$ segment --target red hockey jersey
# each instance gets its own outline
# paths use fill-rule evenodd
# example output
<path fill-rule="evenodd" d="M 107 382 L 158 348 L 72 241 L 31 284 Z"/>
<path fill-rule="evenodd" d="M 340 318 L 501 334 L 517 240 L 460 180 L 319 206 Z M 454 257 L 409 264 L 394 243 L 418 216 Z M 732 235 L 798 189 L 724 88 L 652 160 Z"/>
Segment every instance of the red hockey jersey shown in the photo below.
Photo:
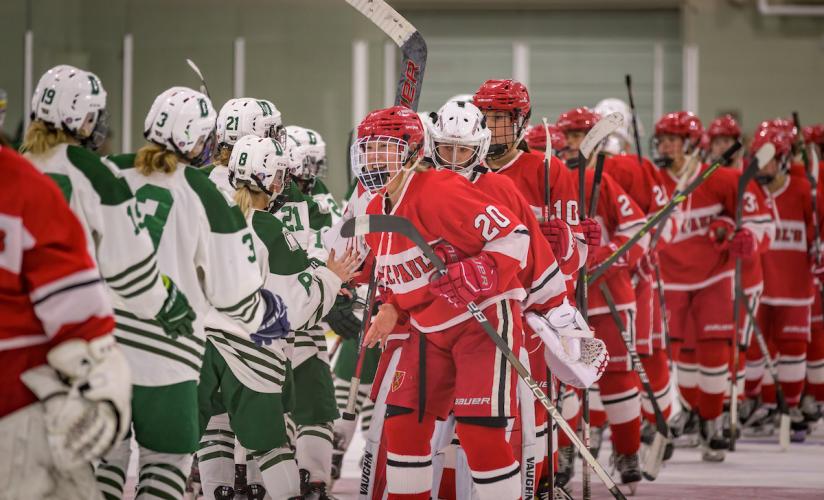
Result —
<path fill-rule="evenodd" d="M 464 254 L 472 256 L 484 252 L 495 262 L 498 278 L 498 288 L 478 301 L 478 306 L 483 309 L 497 301 L 508 299 L 522 301 L 526 294 L 518 279 L 517 273 L 526 266 L 530 240 L 529 232 L 512 211 L 479 191 L 464 178 L 449 172 L 430 170 L 423 172 L 414 172 L 404 181 L 398 201 L 387 211 L 384 196 L 376 196 L 367 206 L 367 214 L 385 214 L 405 217 L 410 220 L 429 244 L 434 245 L 441 241 L 448 241 Z M 400 234 L 386 233 L 372 233 L 367 235 L 366 242 L 377 260 L 377 277 L 391 292 L 391 301 L 401 311 L 409 314 L 412 326 L 424 333 L 441 331 L 469 319 L 471 314 L 464 309 L 451 306 L 447 301 L 430 292 L 429 279 L 435 268 L 418 247 Z"/>
<path fill-rule="evenodd" d="M 739 173 L 731 169 L 719 168 L 702 183 L 681 205 L 682 217 L 681 225 L 673 241 L 658 253 L 666 290 L 696 290 L 732 276 L 734 263 L 727 250 L 718 251 L 708 237 L 709 225 L 717 218 L 726 218 L 732 225 L 735 216 Z M 769 210 L 756 190 L 756 186 L 751 182 L 743 198 L 743 226 L 752 231 L 760 244 L 773 235 L 774 227 Z M 677 180 L 669 170 L 665 170 L 661 176 L 669 197 L 677 186 Z M 694 175 L 693 179 L 709 167 L 703 164 Z"/>
<path fill-rule="evenodd" d="M 561 160 L 552 155 L 549 166 L 549 185 L 550 217 L 559 218 L 570 226 L 576 237 L 576 251 L 569 259 L 560 262 L 561 270 L 568 275 L 572 275 L 587 259 L 587 246 L 582 234 L 577 204 L 578 196 L 577 180 Z M 510 178 L 527 201 L 536 218 L 543 218 L 545 203 L 545 171 L 543 154 L 520 152 L 513 161 L 495 171 Z"/>
<path fill-rule="evenodd" d="M 46 363 L 46 354 L 55 345 L 72 338 L 93 339 L 110 333 L 114 327 L 114 319 L 107 292 L 92 259 L 88 254 L 83 229 L 71 211 L 58 187 L 49 179 L 11 149 L 3 147 L 0 151 L 0 229 L 0 316 L 2 323 L 0 330 L 0 360 L 3 394 L 0 400 L 0 418 L 37 400 L 20 379 L 20 375 L 29 369 Z"/>
<path fill-rule="evenodd" d="M 786 306 L 812 304 L 813 294 L 813 282 L 810 265 L 810 255 L 814 237 L 810 185 L 802 170 L 787 176 L 785 185 L 769 195 L 777 216 L 775 221 L 776 227 L 775 235 L 769 245 L 769 250 L 762 255 L 761 259 L 764 275 L 764 291 L 761 299 L 763 303 L 778 306 Z M 819 204 L 819 216 L 822 211 Z"/>

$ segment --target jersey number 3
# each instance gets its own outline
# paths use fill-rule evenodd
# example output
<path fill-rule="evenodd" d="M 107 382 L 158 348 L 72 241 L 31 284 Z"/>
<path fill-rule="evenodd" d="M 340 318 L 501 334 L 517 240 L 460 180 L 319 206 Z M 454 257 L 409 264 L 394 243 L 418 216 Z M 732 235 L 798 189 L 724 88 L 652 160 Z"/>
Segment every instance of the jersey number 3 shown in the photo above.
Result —
<path fill-rule="evenodd" d="M 481 230 L 482 235 L 485 240 L 490 241 L 496 237 L 500 232 L 500 228 L 507 228 L 512 222 L 496 207 L 491 205 L 486 207 L 485 212 L 477 215 L 474 220 L 474 227 Z"/>
<path fill-rule="evenodd" d="M 169 216 L 173 202 L 172 194 L 166 189 L 150 184 L 146 184 L 138 189 L 135 193 L 136 204 L 128 207 L 127 212 L 135 226 L 136 234 L 141 229 L 147 229 L 156 250 L 162 237 L 163 230 Z"/>

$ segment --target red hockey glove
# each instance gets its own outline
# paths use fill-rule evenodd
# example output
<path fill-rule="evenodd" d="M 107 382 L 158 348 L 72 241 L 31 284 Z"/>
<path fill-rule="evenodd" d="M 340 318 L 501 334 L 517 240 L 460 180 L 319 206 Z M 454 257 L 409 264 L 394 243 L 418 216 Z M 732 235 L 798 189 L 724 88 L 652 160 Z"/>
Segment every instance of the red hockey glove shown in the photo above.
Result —
<path fill-rule="evenodd" d="M 433 294 L 443 297 L 454 307 L 465 307 L 468 303 L 476 300 L 484 293 L 493 290 L 497 287 L 497 275 L 493 259 L 482 253 L 476 256 L 464 259 L 447 265 L 447 272 L 443 275 L 435 275 L 431 282 L 431 290 Z"/>
<path fill-rule="evenodd" d="M 434 246 L 433 250 L 441 259 L 446 265 L 458 262 L 466 258 L 468 256 L 462 252 L 451 244 L 446 242 L 442 242 Z"/>
<path fill-rule="evenodd" d="M 636 266 L 636 272 L 640 278 L 646 281 L 652 281 L 655 277 L 655 267 L 658 265 L 657 250 L 651 250 L 643 255 L 639 260 Z"/>
<path fill-rule="evenodd" d="M 559 263 L 568 259 L 574 249 L 572 246 L 574 243 L 572 232 L 569 226 L 563 221 L 559 219 L 552 219 L 548 221 L 540 223 L 541 232 L 549 244 L 556 259 Z"/>
<path fill-rule="evenodd" d="M 594 218 L 586 218 L 581 221 L 582 230 L 587 244 L 590 248 L 601 246 L 602 229 L 600 224 Z"/>
<path fill-rule="evenodd" d="M 710 224 L 708 230 L 708 237 L 713 244 L 716 250 L 720 251 L 727 250 L 734 228 L 733 224 L 729 221 L 724 219 L 715 219 Z"/>
<path fill-rule="evenodd" d="M 730 256 L 738 258 L 749 258 L 756 252 L 757 243 L 754 234 L 749 229 L 743 228 L 737 231 L 730 241 Z"/>
<path fill-rule="evenodd" d="M 614 243 L 611 242 L 606 245 L 599 247 L 593 251 L 589 252 L 587 263 L 587 268 L 590 270 L 594 270 L 611 255 L 618 250 L 618 246 Z M 607 277 L 622 269 L 627 269 L 628 267 L 627 257 L 628 253 L 624 253 L 619 259 L 609 266 L 609 267 L 602 276 Z"/>

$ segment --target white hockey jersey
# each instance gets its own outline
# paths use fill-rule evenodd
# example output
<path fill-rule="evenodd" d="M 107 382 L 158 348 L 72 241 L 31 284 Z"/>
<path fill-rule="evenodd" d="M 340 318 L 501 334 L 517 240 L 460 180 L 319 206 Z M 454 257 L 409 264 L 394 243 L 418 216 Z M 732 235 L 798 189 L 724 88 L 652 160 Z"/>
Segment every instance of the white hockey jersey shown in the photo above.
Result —
<path fill-rule="evenodd" d="M 148 232 L 139 224 L 135 199 L 129 185 L 114 174 L 95 153 L 76 145 L 60 144 L 42 154 L 29 154 L 25 155 L 40 171 L 48 175 L 61 189 L 72 210 L 83 226 L 89 254 L 95 258 L 101 274 L 105 280 L 114 301 L 141 318 L 151 319 L 159 312 L 167 296 L 156 262 L 154 249 Z"/>
<path fill-rule="evenodd" d="M 198 379 L 205 344 L 204 321 L 211 306 L 238 323 L 239 327 L 248 334 L 258 329 L 265 308 L 259 290 L 262 284 L 253 237 L 239 209 L 231 205 L 204 173 L 195 168 L 181 164 L 170 174 L 157 172 L 147 177 L 133 169 L 135 154 L 112 157 L 110 163 L 127 182 L 134 192 L 137 203 L 136 224 L 147 229 L 155 247 L 161 272 L 169 276 L 186 295 L 197 316 L 194 325 L 195 338 L 180 337 L 174 340 L 166 336 L 155 322 L 142 321 L 126 310 L 116 307 L 117 328 L 115 333 L 132 365 L 135 384 L 150 386 L 165 385 Z"/>

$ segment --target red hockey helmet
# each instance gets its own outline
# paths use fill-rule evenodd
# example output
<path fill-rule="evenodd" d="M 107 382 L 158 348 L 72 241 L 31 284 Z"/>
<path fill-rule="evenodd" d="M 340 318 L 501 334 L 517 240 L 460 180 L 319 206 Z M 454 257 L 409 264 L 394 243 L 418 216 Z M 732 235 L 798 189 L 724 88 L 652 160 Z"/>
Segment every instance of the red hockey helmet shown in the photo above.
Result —
<path fill-rule="evenodd" d="M 515 80 L 510 79 L 498 80 L 488 80 L 481 85 L 473 96 L 473 104 L 483 111 L 510 111 L 516 116 L 520 115 L 529 116 L 531 109 L 530 97 L 526 86 Z"/>
<path fill-rule="evenodd" d="M 815 124 L 815 125 L 803 127 L 803 132 L 804 140 L 806 144 L 813 144 L 824 145 L 824 124 Z"/>
<path fill-rule="evenodd" d="M 395 106 L 370 112 L 357 127 L 357 139 L 353 142 L 350 152 L 352 170 L 365 189 L 375 191 L 385 187 L 394 176 L 407 166 L 411 159 L 422 156 L 425 137 L 424 127 L 417 113 L 403 106 Z"/>
<path fill-rule="evenodd" d="M 586 132 L 590 130 L 595 124 L 601 118 L 599 114 L 585 106 L 572 109 L 561 114 L 556 122 L 556 126 L 564 133 L 575 131 L 581 131 Z"/>
<path fill-rule="evenodd" d="M 761 147 L 767 143 L 772 143 L 775 148 L 775 157 L 780 163 L 792 152 L 792 138 L 784 129 L 776 127 L 767 127 L 757 132 L 752 141 L 750 148 L 751 153 L 757 152 Z"/>
<path fill-rule="evenodd" d="M 546 151 L 546 133 L 543 124 L 535 125 L 529 128 L 525 138 L 527 144 L 531 150 Z M 566 148 L 566 139 L 564 135 L 557 126 L 553 124 L 548 125 L 553 150 L 558 151 Z"/>
<path fill-rule="evenodd" d="M 691 112 L 687 111 L 679 111 L 666 114 L 658 120 L 655 126 L 655 135 L 670 134 L 686 138 L 695 145 L 700 142 L 703 131 L 703 127 L 699 118 Z"/>
<path fill-rule="evenodd" d="M 781 129 L 791 137 L 791 140 L 795 140 L 798 133 L 794 124 L 791 120 L 780 118 L 776 118 L 774 119 L 762 121 L 756 129 L 756 134 L 761 131 L 770 128 L 774 128 Z"/>
<path fill-rule="evenodd" d="M 741 129 L 735 118 L 729 114 L 721 116 L 712 121 L 707 131 L 710 140 L 720 136 L 724 136 L 731 137 L 735 139 L 739 139 L 741 135 Z"/>

